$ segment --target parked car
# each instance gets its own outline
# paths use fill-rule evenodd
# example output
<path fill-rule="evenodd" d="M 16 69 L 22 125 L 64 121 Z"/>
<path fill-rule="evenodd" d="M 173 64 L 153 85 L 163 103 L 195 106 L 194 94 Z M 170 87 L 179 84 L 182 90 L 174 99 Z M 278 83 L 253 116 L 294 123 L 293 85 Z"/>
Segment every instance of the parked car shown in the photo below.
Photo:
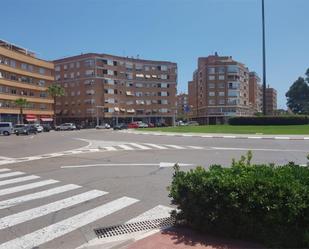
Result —
<path fill-rule="evenodd" d="M 176 122 L 176 125 L 179 126 L 187 126 L 188 124 L 189 123 L 179 120 L 181 121 Z"/>
<path fill-rule="evenodd" d="M 138 124 L 138 128 L 148 128 L 148 124 L 141 122 Z"/>
<path fill-rule="evenodd" d="M 44 129 L 42 125 L 38 124 L 36 124 L 32 125 L 36 128 L 39 133 L 42 132 L 43 132 Z"/>
<path fill-rule="evenodd" d="M 190 126 L 199 126 L 199 123 L 196 121 L 189 121 L 187 125 Z"/>
<path fill-rule="evenodd" d="M 152 123 L 148 123 L 148 128 L 154 128 L 156 126 Z"/>
<path fill-rule="evenodd" d="M 109 124 L 105 123 L 104 124 L 98 125 L 94 128 L 98 129 L 110 129 L 111 127 Z"/>
<path fill-rule="evenodd" d="M 128 127 L 126 124 L 122 123 L 119 124 L 114 126 L 113 129 L 116 130 L 121 130 L 129 128 Z"/>
<path fill-rule="evenodd" d="M 160 122 L 156 124 L 156 127 L 167 127 L 168 125 L 167 124 L 163 122 Z"/>
<path fill-rule="evenodd" d="M 128 128 L 139 128 L 139 123 L 137 122 L 133 122 L 129 124 L 128 123 Z"/>
<path fill-rule="evenodd" d="M 58 126 L 57 125 L 55 130 L 57 131 L 72 130 L 76 130 L 77 128 L 75 124 L 71 123 L 66 123 L 62 124 Z"/>
<path fill-rule="evenodd" d="M 10 135 L 10 134 L 14 133 L 14 131 L 13 126 L 11 122 L 0 122 L 0 134 L 2 134 L 6 136 Z"/>
<path fill-rule="evenodd" d="M 18 136 L 22 134 L 25 135 L 36 134 L 38 133 L 37 128 L 33 125 L 23 124 L 19 124 L 14 126 L 14 133 Z"/>
<path fill-rule="evenodd" d="M 52 129 L 51 125 L 47 124 L 42 124 L 43 130 L 45 132 L 49 132 L 51 129 L 52 131 Z"/>

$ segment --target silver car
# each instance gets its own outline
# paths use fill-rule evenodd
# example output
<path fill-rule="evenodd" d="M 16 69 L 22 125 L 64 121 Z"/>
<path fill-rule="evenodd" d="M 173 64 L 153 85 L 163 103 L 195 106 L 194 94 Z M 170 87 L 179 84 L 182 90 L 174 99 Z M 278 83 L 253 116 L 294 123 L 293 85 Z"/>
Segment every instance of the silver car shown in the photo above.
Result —
<path fill-rule="evenodd" d="M 57 132 L 58 131 L 67 130 L 76 130 L 77 128 L 75 124 L 71 123 L 66 123 L 62 124 L 56 127 Z"/>
<path fill-rule="evenodd" d="M 0 122 L 0 134 L 6 135 L 7 136 L 13 133 L 14 133 L 13 126 L 11 122 Z"/>

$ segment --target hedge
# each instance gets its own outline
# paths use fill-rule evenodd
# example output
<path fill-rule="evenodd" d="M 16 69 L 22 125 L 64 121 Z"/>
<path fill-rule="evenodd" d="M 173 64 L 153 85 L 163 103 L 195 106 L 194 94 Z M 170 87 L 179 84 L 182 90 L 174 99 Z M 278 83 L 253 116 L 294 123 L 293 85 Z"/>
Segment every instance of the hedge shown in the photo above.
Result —
<path fill-rule="evenodd" d="M 234 117 L 230 118 L 228 122 L 229 122 L 230 125 L 301 125 L 308 124 L 309 120 L 308 116 L 298 116 L 294 115 L 296 116 L 269 116 L 239 117 Z"/>
<path fill-rule="evenodd" d="M 271 247 L 285 247 L 290 248 L 309 247 L 309 167 L 303 167 L 290 163 L 284 166 L 264 165 L 250 165 L 251 155 L 244 157 L 239 161 L 234 162 L 230 168 L 225 168 L 219 165 L 213 165 L 207 170 L 201 167 L 186 172 L 182 171 L 176 165 L 171 185 L 169 188 L 172 201 L 180 211 L 173 214 L 178 222 L 182 222 L 194 229 L 217 235 L 259 242 Z"/>

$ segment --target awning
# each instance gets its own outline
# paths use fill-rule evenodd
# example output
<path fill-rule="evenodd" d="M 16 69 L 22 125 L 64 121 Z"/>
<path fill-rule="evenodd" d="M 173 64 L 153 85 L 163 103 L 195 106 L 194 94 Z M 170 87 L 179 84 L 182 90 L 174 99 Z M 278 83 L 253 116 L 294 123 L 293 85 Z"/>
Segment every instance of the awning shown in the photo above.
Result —
<path fill-rule="evenodd" d="M 118 107 L 114 107 L 114 111 L 117 112 L 119 112 L 119 108 Z"/>
<path fill-rule="evenodd" d="M 124 108 L 120 108 L 121 113 L 122 112 L 125 112 L 127 110 Z"/>
<path fill-rule="evenodd" d="M 27 114 L 25 119 L 29 122 L 33 122 L 37 121 L 37 117 L 35 115 Z"/>
<path fill-rule="evenodd" d="M 129 109 L 128 108 L 127 113 L 134 113 L 136 111 L 133 109 Z"/>
<path fill-rule="evenodd" d="M 49 122 L 53 121 L 53 118 L 41 118 L 41 121 L 45 122 Z"/>

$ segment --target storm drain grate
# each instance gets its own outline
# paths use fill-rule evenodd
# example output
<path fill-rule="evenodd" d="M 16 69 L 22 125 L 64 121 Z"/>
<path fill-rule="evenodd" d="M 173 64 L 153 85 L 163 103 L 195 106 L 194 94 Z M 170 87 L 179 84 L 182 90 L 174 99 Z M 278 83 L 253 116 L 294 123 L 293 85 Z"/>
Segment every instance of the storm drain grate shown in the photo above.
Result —
<path fill-rule="evenodd" d="M 161 229 L 169 227 L 174 225 L 175 221 L 175 219 L 171 217 L 166 217 L 168 218 L 162 218 L 151 220 L 142 221 L 138 222 L 130 223 L 102 228 L 94 229 L 95 233 L 96 234 L 98 238 L 104 238 L 122 235 L 124 234 L 128 234 L 136 232 L 145 231 L 155 229 Z"/>

